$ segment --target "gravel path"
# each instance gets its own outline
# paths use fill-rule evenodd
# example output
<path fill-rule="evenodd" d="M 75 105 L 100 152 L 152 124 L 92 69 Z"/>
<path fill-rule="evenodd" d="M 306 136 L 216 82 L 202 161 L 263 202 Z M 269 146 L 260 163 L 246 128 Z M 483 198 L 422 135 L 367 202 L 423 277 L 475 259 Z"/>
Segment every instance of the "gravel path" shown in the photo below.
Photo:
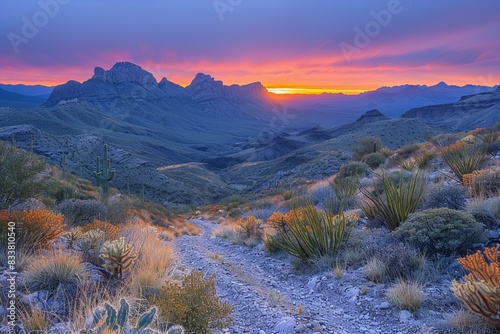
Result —
<path fill-rule="evenodd" d="M 252 249 L 245 246 L 233 245 L 222 239 L 211 237 L 211 231 L 218 225 L 208 221 L 194 219 L 190 222 L 201 228 L 203 232 L 201 236 L 183 236 L 176 239 L 173 244 L 184 268 L 200 270 L 207 275 L 216 274 L 216 286 L 219 297 L 230 302 L 234 307 L 234 324 L 224 331 L 230 333 L 339 333 L 399 333 L 403 334 L 424 333 L 451 333 L 441 328 L 442 316 L 437 312 L 425 308 L 416 314 L 395 309 L 386 302 L 384 293 L 386 286 L 372 283 L 365 280 L 360 270 L 346 270 L 341 279 L 334 278 L 333 272 L 319 275 L 294 273 L 288 259 L 268 255 L 258 246 Z M 450 288 L 443 286 L 425 292 L 435 296 L 449 292 L 440 290 Z M 366 294 L 360 293 L 360 287 L 366 286 Z M 439 325 L 426 325 L 430 322 Z"/>

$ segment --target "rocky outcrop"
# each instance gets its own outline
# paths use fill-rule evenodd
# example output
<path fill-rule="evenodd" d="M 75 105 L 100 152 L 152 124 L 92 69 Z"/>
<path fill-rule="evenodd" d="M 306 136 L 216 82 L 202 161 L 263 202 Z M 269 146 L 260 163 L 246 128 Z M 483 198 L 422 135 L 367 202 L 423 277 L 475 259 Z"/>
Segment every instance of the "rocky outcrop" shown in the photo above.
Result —
<path fill-rule="evenodd" d="M 266 89 L 258 82 L 242 86 L 238 85 L 227 86 L 208 75 L 199 72 L 188 87 L 184 88 L 164 78 L 158 83 L 152 74 L 146 71 L 139 66 L 129 62 L 118 62 L 108 71 L 96 66 L 93 77 L 82 83 L 70 81 L 65 84 L 55 87 L 45 105 L 50 106 L 56 105 L 61 101 L 74 100 L 96 102 L 108 102 L 115 99 L 131 98 L 142 99 L 170 99 L 174 97 L 190 98 L 196 101 L 203 101 L 215 98 L 221 98 L 229 100 L 264 100 L 269 97 Z"/>
<path fill-rule="evenodd" d="M 363 124 L 375 122 L 386 120 L 390 119 L 384 115 L 379 111 L 377 109 L 373 109 L 368 111 L 356 120 L 356 123 L 361 123 Z"/>
<path fill-rule="evenodd" d="M 500 88 L 497 88 L 496 90 L 473 95 L 463 96 L 458 102 L 445 104 L 435 105 L 411 109 L 401 116 L 403 118 L 418 118 L 426 123 L 446 128 L 452 130 L 468 130 L 480 127 L 488 127 L 500 121 Z"/>

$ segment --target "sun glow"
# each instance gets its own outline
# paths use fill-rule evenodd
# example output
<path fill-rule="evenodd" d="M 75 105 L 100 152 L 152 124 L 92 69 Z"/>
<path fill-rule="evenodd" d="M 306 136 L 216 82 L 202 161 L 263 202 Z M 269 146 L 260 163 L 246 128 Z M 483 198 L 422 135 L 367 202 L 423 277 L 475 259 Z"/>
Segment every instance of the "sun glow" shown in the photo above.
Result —
<path fill-rule="evenodd" d="M 366 90 L 356 89 L 339 89 L 317 88 L 285 88 L 275 87 L 273 88 L 267 88 L 268 91 L 275 94 L 310 94 L 315 95 L 313 94 L 332 93 L 342 93 L 348 95 L 361 93 L 366 92 Z"/>

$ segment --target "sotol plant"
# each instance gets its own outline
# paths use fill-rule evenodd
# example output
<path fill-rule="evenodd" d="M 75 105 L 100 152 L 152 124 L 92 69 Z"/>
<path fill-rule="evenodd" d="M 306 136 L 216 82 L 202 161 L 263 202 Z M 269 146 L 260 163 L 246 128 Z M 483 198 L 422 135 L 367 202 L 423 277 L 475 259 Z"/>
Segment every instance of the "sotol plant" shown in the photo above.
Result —
<path fill-rule="evenodd" d="M 130 266 L 137 257 L 133 246 L 125 242 L 124 236 L 118 239 L 111 241 L 106 241 L 102 247 L 100 253 L 101 258 L 105 261 L 104 268 L 112 274 L 112 277 L 121 280 L 122 278 L 122 272 L 130 267 Z"/>
<path fill-rule="evenodd" d="M 397 184 L 391 181 L 385 173 L 382 177 L 383 194 L 376 191 L 373 193 L 361 186 L 360 190 L 367 201 L 359 203 L 361 208 L 367 216 L 372 215 L 374 209 L 383 217 L 388 227 L 391 231 L 396 229 L 400 224 L 406 220 L 408 216 L 416 210 L 420 202 L 425 185 L 423 177 L 417 173 L 408 181 L 404 181 L 402 176 Z"/>
<path fill-rule="evenodd" d="M 440 153 L 444 161 L 456 176 L 459 181 L 463 183 L 463 175 L 470 174 L 475 171 L 480 169 L 486 158 L 485 150 L 484 147 L 477 145 L 471 145 L 464 142 L 450 145 L 441 149 Z"/>
<path fill-rule="evenodd" d="M 452 290 L 457 298 L 458 298 L 468 307 L 470 311 L 486 319 L 496 325 L 500 325 L 500 265 L 498 253 L 499 247 L 485 248 L 484 255 L 479 251 L 474 254 L 458 259 L 458 262 L 467 270 L 471 272 L 464 277 L 465 283 L 460 283 L 454 280 L 452 283 Z"/>

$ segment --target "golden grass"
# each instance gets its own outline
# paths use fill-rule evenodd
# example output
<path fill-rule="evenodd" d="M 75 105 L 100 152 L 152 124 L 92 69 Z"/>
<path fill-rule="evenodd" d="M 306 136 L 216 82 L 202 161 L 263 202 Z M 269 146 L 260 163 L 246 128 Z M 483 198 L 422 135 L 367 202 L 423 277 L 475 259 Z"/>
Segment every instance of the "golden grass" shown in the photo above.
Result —
<path fill-rule="evenodd" d="M 34 257 L 32 262 L 28 267 L 26 271 L 26 285 L 30 291 L 49 290 L 54 290 L 61 284 L 69 284 L 78 282 L 87 276 L 87 275 L 80 256 L 59 251 L 51 251 L 51 252 Z"/>
<path fill-rule="evenodd" d="M 44 312 L 40 310 L 35 308 L 33 304 L 29 304 L 28 306 L 20 308 L 19 313 L 19 319 L 24 326 L 28 333 L 34 332 L 38 332 L 45 333 L 49 330 L 50 326 L 50 321 L 47 316 Z"/>
<path fill-rule="evenodd" d="M 380 282 L 384 280 L 386 278 L 387 274 L 387 268 L 384 262 L 376 257 L 372 257 L 374 258 L 369 259 L 366 265 L 365 270 L 365 275 L 368 280 L 375 282 Z"/>
<path fill-rule="evenodd" d="M 175 257 L 173 249 L 160 239 L 158 233 L 150 233 L 137 239 L 142 241 L 142 244 L 137 243 L 133 244 L 137 252 L 138 256 L 136 264 L 132 269 L 130 275 L 129 289 L 132 294 L 144 299 L 157 294 L 166 280 L 172 273 L 175 266 Z"/>
<path fill-rule="evenodd" d="M 477 315 L 473 314 L 467 310 L 463 310 L 463 309 L 458 311 L 451 315 L 447 320 L 449 326 L 459 333 L 476 334 L 485 334 L 490 333 L 488 323 L 483 319 Z"/>
<path fill-rule="evenodd" d="M 219 237 L 223 239 L 231 240 L 235 240 L 237 237 L 237 231 L 238 225 L 234 223 L 230 222 L 226 222 L 219 225 L 215 228 L 212 231 L 212 236 L 215 237 Z"/>
<path fill-rule="evenodd" d="M 401 280 L 395 284 L 395 285 L 388 289 L 387 294 L 388 299 L 390 303 L 402 310 L 415 311 L 419 308 L 424 298 L 424 295 L 419 284 L 414 282 L 408 282 Z"/>

